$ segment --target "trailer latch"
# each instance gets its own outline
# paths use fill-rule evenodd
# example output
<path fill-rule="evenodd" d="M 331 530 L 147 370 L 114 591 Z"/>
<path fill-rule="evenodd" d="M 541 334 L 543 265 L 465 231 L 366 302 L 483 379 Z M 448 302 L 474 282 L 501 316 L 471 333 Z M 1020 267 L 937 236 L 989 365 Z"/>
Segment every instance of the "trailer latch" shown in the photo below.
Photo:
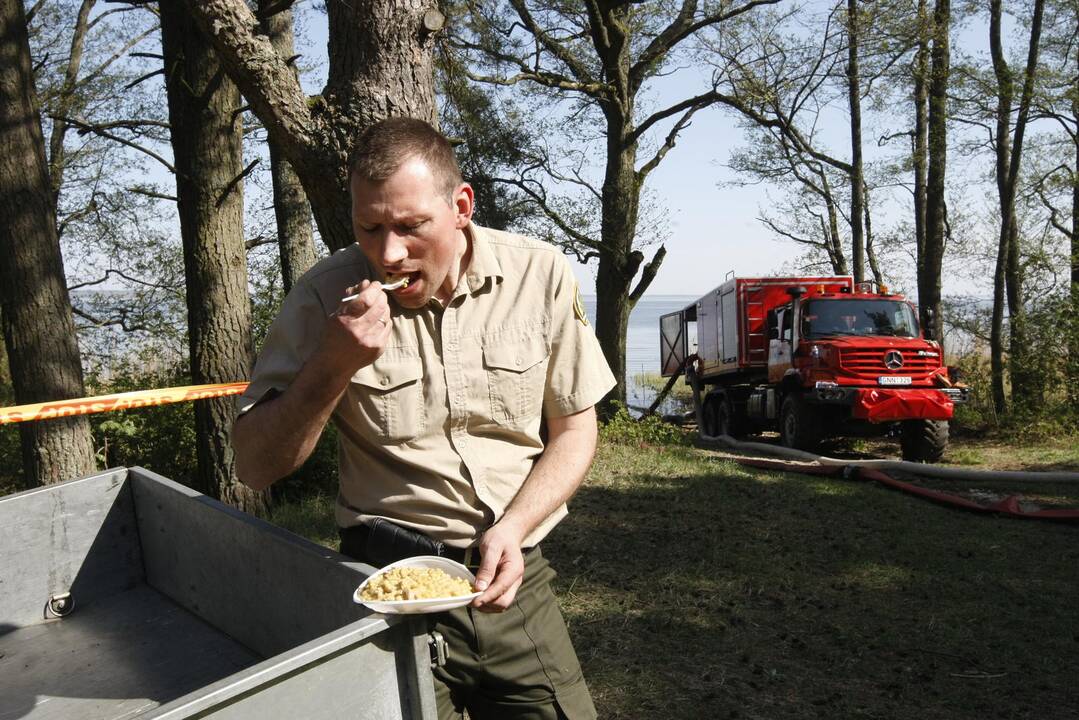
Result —
<path fill-rule="evenodd" d="M 431 663 L 432 669 L 440 667 L 446 664 L 448 656 L 448 646 L 442 634 L 436 630 L 429 633 L 429 640 Z"/>
<path fill-rule="evenodd" d="M 71 613 L 74 608 L 74 600 L 70 592 L 53 595 L 49 598 L 45 608 L 45 617 L 63 617 Z"/>

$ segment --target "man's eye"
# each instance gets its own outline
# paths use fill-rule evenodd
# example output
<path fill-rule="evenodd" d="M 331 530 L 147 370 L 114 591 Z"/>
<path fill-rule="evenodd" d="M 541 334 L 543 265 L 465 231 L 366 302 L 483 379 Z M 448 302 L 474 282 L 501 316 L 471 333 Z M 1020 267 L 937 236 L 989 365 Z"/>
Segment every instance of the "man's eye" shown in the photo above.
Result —
<path fill-rule="evenodd" d="M 361 231 L 368 233 L 374 232 L 378 227 L 377 225 L 368 227 L 369 226 L 364 226 L 360 226 Z"/>

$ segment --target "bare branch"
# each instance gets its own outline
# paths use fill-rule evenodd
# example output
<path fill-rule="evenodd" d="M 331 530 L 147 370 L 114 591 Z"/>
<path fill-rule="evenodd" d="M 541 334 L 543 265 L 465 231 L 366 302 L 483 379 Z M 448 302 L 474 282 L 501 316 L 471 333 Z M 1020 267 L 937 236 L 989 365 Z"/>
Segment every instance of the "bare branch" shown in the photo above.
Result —
<path fill-rule="evenodd" d="M 564 77 L 553 73 L 529 70 L 509 77 L 504 77 L 475 74 L 466 69 L 463 74 L 472 81 L 504 86 L 511 86 L 523 81 L 530 81 L 548 87 L 582 93 L 597 98 L 606 98 L 609 94 L 609 90 L 605 85 L 598 83 L 587 84 L 576 82 Z"/>
<path fill-rule="evenodd" d="M 656 123 L 675 114 L 688 110 L 690 115 L 700 109 L 716 102 L 720 99 L 720 95 L 714 90 L 687 99 L 654 113 L 639 124 L 627 138 L 625 142 L 628 145 L 638 141 L 642 135 Z"/>
<path fill-rule="evenodd" d="M 127 90 L 131 89 L 141 83 L 158 75 L 164 75 L 166 71 L 162 68 L 146 74 L 125 85 L 124 89 Z"/>
<path fill-rule="evenodd" d="M 221 207 L 234 188 L 238 186 L 240 182 L 252 172 L 257 165 L 261 162 L 261 158 L 256 158 L 235 177 L 227 184 L 216 202 L 216 207 Z"/>
<path fill-rule="evenodd" d="M 294 5 L 295 0 L 278 0 L 260 8 L 256 13 L 256 16 L 260 21 L 265 20 L 275 15 L 288 10 Z"/>
<path fill-rule="evenodd" d="M 606 250 L 602 244 L 588 237 L 574 228 L 567 222 L 547 202 L 546 197 L 537 192 L 524 181 L 508 178 L 491 177 L 492 181 L 518 188 L 528 196 L 560 230 L 575 242 L 598 252 Z"/>
<path fill-rule="evenodd" d="M 643 182 L 646 177 L 656 168 L 670 150 L 675 146 L 678 134 L 689 125 L 689 122 L 694 113 L 700 109 L 700 106 L 693 106 L 687 110 L 674 126 L 668 134 L 664 142 L 651 159 L 641 167 L 637 174 L 638 181 Z"/>
<path fill-rule="evenodd" d="M 593 84 L 594 80 L 585 64 L 571 53 L 567 48 L 538 26 L 528 9 L 522 0 L 509 0 L 511 5 L 520 17 L 524 27 L 538 42 L 564 64 L 578 81 L 584 84 Z"/>
<path fill-rule="evenodd" d="M 33 21 L 37 13 L 44 4 L 46 0 L 37 0 L 27 11 L 25 17 L 25 21 L 27 25 L 30 25 Z"/>
<path fill-rule="evenodd" d="M 696 11 L 696 0 L 685 0 L 678 15 L 672 23 L 653 39 L 630 70 L 630 82 L 633 89 L 639 88 L 647 76 L 648 71 L 657 60 L 668 53 L 673 47 L 692 34 L 705 27 L 723 22 L 749 11 L 758 6 L 776 4 L 781 0 L 751 0 L 735 8 L 705 16 L 696 22 L 691 21 Z"/>
<path fill-rule="evenodd" d="M 126 139 L 112 134 L 107 131 L 87 122 L 81 120 L 63 117 L 51 116 L 55 119 L 60 120 L 73 126 L 83 131 L 92 133 L 136 150 L 156 160 L 169 170 L 171 173 L 175 174 L 175 169 L 173 165 L 155 152 Z"/>
<path fill-rule="evenodd" d="M 631 309 L 638 301 L 651 284 L 664 260 L 666 253 L 665 245 L 661 245 L 650 262 L 645 265 L 638 283 L 630 293 L 628 297 Z"/>
<path fill-rule="evenodd" d="M 768 227 L 774 232 L 780 235 L 798 243 L 815 247 L 823 247 L 827 248 L 827 244 L 821 241 L 817 241 L 800 237 L 782 229 L 775 224 L 771 219 L 764 216 L 756 218 Z M 823 226 L 825 221 L 823 217 L 818 216 Z"/>
<path fill-rule="evenodd" d="M 116 275 L 130 282 L 147 287 L 175 292 L 177 288 L 172 286 L 149 282 L 141 279 L 132 277 L 126 274 L 122 271 L 110 268 L 105 271 L 105 275 L 99 279 L 73 285 L 68 287 L 69 292 L 86 287 L 99 285 L 107 281 L 111 276 Z"/>
<path fill-rule="evenodd" d="M 159 29 L 159 25 L 155 25 L 129 41 L 84 77 L 77 83 L 77 87 L 82 87 L 100 75 L 110 66 L 122 57 L 133 47 L 146 38 L 157 33 Z M 125 89 L 130 89 L 134 84 L 126 86 Z"/>
<path fill-rule="evenodd" d="M 97 318 L 82 310 L 73 304 L 72 309 L 73 314 L 90 322 L 93 326 L 97 327 L 120 326 L 123 331 L 130 332 L 144 331 L 148 332 L 153 329 L 144 325 L 128 325 L 127 312 L 125 309 L 120 309 L 120 317 L 105 320 Z"/>
<path fill-rule="evenodd" d="M 178 202 L 178 197 L 160 193 L 135 186 L 132 186 L 125 189 L 129 192 L 142 195 L 153 198 L 174 202 Z"/>

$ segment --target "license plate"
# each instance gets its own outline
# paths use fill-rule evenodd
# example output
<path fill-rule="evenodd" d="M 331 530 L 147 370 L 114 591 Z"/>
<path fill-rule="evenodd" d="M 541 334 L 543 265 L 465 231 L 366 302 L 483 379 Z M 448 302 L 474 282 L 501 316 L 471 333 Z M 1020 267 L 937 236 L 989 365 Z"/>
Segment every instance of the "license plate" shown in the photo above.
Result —
<path fill-rule="evenodd" d="M 913 379 L 909 376 L 880 376 L 878 379 L 878 383 L 883 386 L 902 386 L 911 385 Z"/>

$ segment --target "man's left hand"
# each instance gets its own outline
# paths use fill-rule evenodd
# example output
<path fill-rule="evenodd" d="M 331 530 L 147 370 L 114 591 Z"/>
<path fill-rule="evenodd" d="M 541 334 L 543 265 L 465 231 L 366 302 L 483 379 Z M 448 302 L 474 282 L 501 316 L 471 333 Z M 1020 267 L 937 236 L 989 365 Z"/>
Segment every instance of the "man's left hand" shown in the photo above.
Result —
<path fill-rule="evenodd" d="M 524 561 L 520 546 L 522 538 L 510 528 L 496 524 L 487 530 L 480 542 L 481 562 L 476 575 L 477 579 L 476 588 L 484 593 L 472 602 L 472 607 L 484 612 L 503 612 L 512 604 L 523 579 Z"/>

